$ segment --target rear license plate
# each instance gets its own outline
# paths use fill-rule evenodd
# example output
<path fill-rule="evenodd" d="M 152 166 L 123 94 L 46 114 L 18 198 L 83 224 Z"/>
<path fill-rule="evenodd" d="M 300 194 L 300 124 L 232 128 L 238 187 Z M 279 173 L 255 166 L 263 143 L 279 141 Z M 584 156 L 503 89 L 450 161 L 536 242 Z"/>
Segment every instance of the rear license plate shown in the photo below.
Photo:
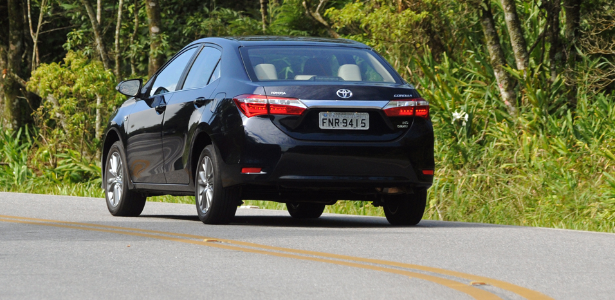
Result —
<path fill-rule="evenodd" d="M 319 127 L 322 129 L 331 129 L 354 130 L 369 130 L 369 113 L 349 112 L 319 112 Z"/>

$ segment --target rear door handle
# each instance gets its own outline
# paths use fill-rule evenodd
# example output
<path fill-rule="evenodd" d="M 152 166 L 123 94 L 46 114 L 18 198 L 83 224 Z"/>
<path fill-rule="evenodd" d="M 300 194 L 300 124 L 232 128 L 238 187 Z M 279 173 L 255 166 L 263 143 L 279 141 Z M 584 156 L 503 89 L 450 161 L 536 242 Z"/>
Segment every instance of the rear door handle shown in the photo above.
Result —
<path fill-rule="evenodd" d="M 200 97 L 194 100 L 193 101 L 194 105 L 197 105 L 195 106 L 200 107 L 204 105 L 208 102 L 212 100 L 213 99 L 207 99 L 203 97 Z"/>

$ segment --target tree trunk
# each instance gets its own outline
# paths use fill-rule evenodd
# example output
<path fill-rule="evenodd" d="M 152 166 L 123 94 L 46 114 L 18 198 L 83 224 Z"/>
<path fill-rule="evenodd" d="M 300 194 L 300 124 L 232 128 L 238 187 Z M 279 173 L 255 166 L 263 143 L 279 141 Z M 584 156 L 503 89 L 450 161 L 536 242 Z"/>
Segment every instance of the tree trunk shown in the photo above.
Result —
<path fill-rule="evenodd" d="M 566 62 L 567 64 L 565 81 L 568 88 L 568 102 L 573 109 L 577 104 L 577 88 L 575 70 L 576 72 L 577 52 L 576 45 L 578 40 L 580 17 L 580 5 L 582 0 L 564 0 L 565 18 L 565 35 L 567 44 L 566 51 Z"/>
<path fill-rule="evenodd" d="M 5 92 L 4 94 L 5 87 L 7 62 L 8 31 L 8 13 L 7 4 L 5 0 L 0 3 L 0 126 L 7 129 L 9 125 L 8 120 L 5 116 L 6 109 L 5 100 Z"/>
<path fill-rule="evenodd" d="M 120 46 L 120 34 L 122 15 L 123 0 L 119 0 L 118 4 L 118 8 L 117 21 L 115 35 L 115 70 L 116 80 L 120 80 L 120 69 L 121 65 Z"/>
<path fill-rule="evenodd" d="M 32 27 L 31 14 L 30 0 L 27 1 L 28 9 L 28 17 L 30 32 L 33 41 L 32 58 L 32 62 L 31 71 L 34 72 L 40 63 L 40 57 L 38 49 L 38 39 L 40 31 L 42 25 L 42 21 L 46 7 L 46 0 L 42 0 L 40 5 L 40 9 L 38 21 L 35 32 Z"/>
<path fill-rule="evenodd" d="M 65 121 L 65 117 L 61 111 L 57 110 L 56 109 L 55 116 L 56 118 L 59 122 L 61 126 L 64 130 L 68 130 L 68 127 Z M 59 101 L 54 97 L 52 93 L 48 93 L 46 100 L 50 102 L 51 102 L 54 107 L 60 107 Z"/>
<path fill-rule="evenodd" d="M 397 0 L 397 7 L 398 5 L 397 9 L 398 13 L 402 12 L 405 8 L 404 5 L 403 0 Z"/>
<path fill-rule="evenodd" d="M 0 33 L 0 126 L 7 129 L 10 125 L 9 119 L 6 116 L 7 109 L 11 107 L 6 105 L 5 91 L 6 79 L 6 73 L 3 71 L 6 70 L 7 65 L 6 48 L 5 46 L 6 42 L 2 33 Z M 4 29 L 0 26 L 0 30 Z"/>
<path fill-rule="evenodd" d="M 3 68 L 3 75 L 4 82 L 3 86 L 4 106 L 4 117 L 7 127 L 16 129 L 22 126 L 22 107 L 18 97 L 20 94 L 20 87 L 12 75 L 13 74 L 20 76 L 22 70 L 21 66 L 24 47 L 23 39 L 24 33 L 23 19 L 24 15 L 22 1 L 18 0 L 8 0 L 8 46 L 6 58 L 6 70 Z"/>
<path fill-rule="evenodd" d="M 34 42 L 34 44 L 32 52 L 32 63 L 31 70 L 34 71 L 35 69 L 35 58 L 37 50 L 34 31 L 32 26 L 31 7 L 31 1 L 27 0 L 27 12 L 28 22 L 30 34 L 31 37 Z"/>
<path fill-rule="evenodd" d="M 101 122 L 102 124 L 101 109 L 102 101 L 101 97 L 97 92 L 96 95 L 96 100 L 95 121 L 95 138 L 100 140 L 101 136 Z"/>
<path fill-rule="evenodd" d="M 322 16 L 320 13 L 321 8 L 324 8 L 324 6 L 328 0 L 319 0 L 319 4 L 313 12 L 309 6 L 308 1 L 303 1 L 302 4 L 304 7 L 308 16 L 312 18 L 319 23 L 325 26 L 330 36 L 334 38 L 340 38 L 340 35 L 334 30 L 331 27 Z"/>
<path fill-rule="evenodd" d="M 134 27 L 132 35 L 130 39 L 130 45 L 134 45 L 137 37 L 139 25 L 139 6 L 138 4 L 139 0 L 134 0 Z M 136 63 L 135 54 L 137 53 L 132 53 L 134 54 L 130 57 L 131 71 L 131 75 L 132 77 L 136 76 Z"/>
<path fill-rule="evenodd" d="M 529 55 L 527 49 L 527 44 L 524 36 L 523 31 L 517 12 L 515 0 L 500 0 L 505 14 L 505 19 L 509 34 L 514 54 L 517 67 L 518 70 L 524 70 L 527 68 L 529 61 Z"/>
<path fill-rule="evenodd" d="M 94 33 L 98 51 L 102 61 L 103 65 L 106 70 L 110 70 L 110 64 L 108 56 L 104 42 L 101 29 L 93 8 L 88 1 L 90 0 L 81 0 L 82 4 L 85 6 L 86 10 L 91 22 Z"/>
<path fill-rule="evenodd" d="M 99 24 L 101 24 L 102 16 L 102 0 L 97 0 L 97 6 L 96 15 L 96 19 Z"/>
<path fill-rule="evenodd" d="M 262 21 L 262 26 L 263 34 L 266 34 L 267 23 L 268 19 L 267 21 L 268 7 L 267 9 L 268 4 L 268 0 L 260 0 L 261 13 Z"/>
<path fill-rule="evenodd" d="M 561 51 L 561 44 L 559 34 L 560 29 L 559 18 L 560 10 L 561 12 L 560 0 L 553 0 L 546 2 L 547 16 L 547 23 L 549 24 L 548 39 L 550 44 L 549 55 L 550 68 L 551 76 L 551 80 L 554 81 L 557 77 L 561 69 L 562 54 Z"/>
<path fill-rule="evenodd" d="M 493 68 L 498 86 L 503 100 L 508 110 L 511 115 L 516 115 L 516 97 L 513 85 L 513 79 L 511 75 L 507 73 L 504 67 L 507 63 L 505 59 L 505 55 L 501 46 L 490 7 L 490 0 L 483 0 L 479 7 L 480 13 L 480 20 L 483 30 L 485 36 L 486 42 L 490 57 L 490 62 Z"/>
<path fill-rule="evenodd" d="M 161 42 L 160 38 L 161 28 L 161 24 L 160 9 L 159 4 L 157 0 L 146 0 L 146 9 L 148 17 L 148 22 L 150 38 L 150 48 L 148 70 L 148 75 L 151 77 L 162 66 L 163 62 L 163 56 L 160 50 Z"/>

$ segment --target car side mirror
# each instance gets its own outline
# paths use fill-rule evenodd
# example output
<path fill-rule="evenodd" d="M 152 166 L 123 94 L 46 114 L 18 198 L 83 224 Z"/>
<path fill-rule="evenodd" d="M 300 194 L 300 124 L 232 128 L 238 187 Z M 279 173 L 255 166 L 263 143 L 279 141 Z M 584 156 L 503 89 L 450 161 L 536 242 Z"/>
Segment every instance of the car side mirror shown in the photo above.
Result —
<path fill-rule="evenodd" d="M 119 83 L 116 87 L 116 90 L 120 93 L 127 96 L 135 97 L 139 95 L 142 84 L 142 80 L 140 79 L 132 79 L 124 81 L 123 81 Z"/>

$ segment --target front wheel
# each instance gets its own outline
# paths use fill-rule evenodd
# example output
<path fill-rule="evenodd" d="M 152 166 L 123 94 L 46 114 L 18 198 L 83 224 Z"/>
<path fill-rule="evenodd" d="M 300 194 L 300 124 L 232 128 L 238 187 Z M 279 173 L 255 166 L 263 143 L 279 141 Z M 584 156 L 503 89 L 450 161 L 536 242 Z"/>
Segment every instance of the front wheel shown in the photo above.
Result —
<path fill-rule="evenodd" d="M 117 141 L 110 147 L 106 160 L 104 177 L 105 191 L 105 195 L 108 209 L 111 214 L 115 216 L 140 216 L 146 202 L 146 197 L 138 193 L 129 190 L 128 185 L 129 178 L 124 155 L 124 150 L 121 142 Z"/>
<path fill-rule="evenodd" d="M 416 189 L 413 194 L 410 194 L 395 196 L 387 200 L 383 206 L 384 212 L 387 219 L 391 225 L 415 225 L 419 223 L 423 216 L 425 208 L 427 195 L 426 189 Z"/>
<path fill-rule="evenodd" d="M 195 179 L 195 195 L 197 212 L 200 220 L 206 224 L 225 224 L 230 222 L 236 213 L 237 205 L 240 201 L 240 190 L 236 187 L 230 187 L 224 188 L 222 184 L 221 175 L 219 169 L 219 162 L 213 145 L 208 145 L 203 150 L 200 156 Z"/>
<path fill-rule="evenodd" d="M 291 203 L 286 204 L 289 214 L 294 218 L 317 218 L 321 216 L 324 210 L 325 206 L 324 204 L 306 203 L 297 203 L 295 204 Z"/>

